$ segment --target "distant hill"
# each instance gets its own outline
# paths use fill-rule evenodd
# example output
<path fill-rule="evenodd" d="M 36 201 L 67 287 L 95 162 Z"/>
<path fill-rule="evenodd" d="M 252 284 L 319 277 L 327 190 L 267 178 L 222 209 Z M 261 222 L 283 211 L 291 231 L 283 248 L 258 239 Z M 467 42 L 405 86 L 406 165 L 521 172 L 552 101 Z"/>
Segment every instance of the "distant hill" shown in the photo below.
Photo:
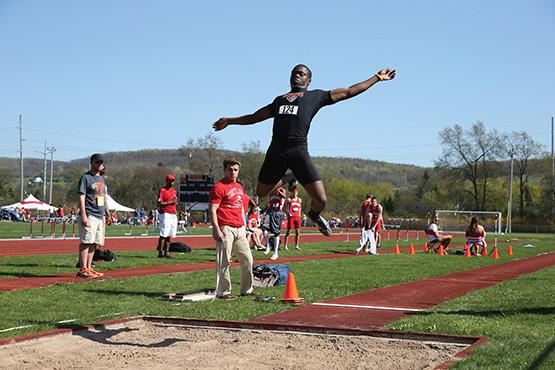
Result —
<path fill-rule="evenodd" d="M 315 165 L 324 176 L 331 176 L 349 179 L 359 182 L 388 182 L 398 186 L 405 186 L 405 180 L 409 182 L 421 176 L 426 168 L 411 165 L 390 163 L 386 162 L 353 158 L 337 157 L 313 157 Z M 180 149 L 147 149 L 139 151 L 113 152 L 103 153 L 108 169 L 116 169 L 121 167 L 154 166 L 160 163 L 169 168 L 180 168 L 187 172 L 189 165 L 187 151 Z M 55 177 L 69 170 L 82 170 L 88 167 L 88 157 L 69 161 L 54 161 Z M 43 160 L 38 158 L 24 158 L 24 174 L 26 178 L 38 176 L 42 176 L 44 165 Z M 0 167 L 11 169 L 13 176 L 19 178 L 19 158 L 0 158 Z M 217 157 L 222 158 L 229 155 L 241 156 L 241 153 L 225 150 L 217 150 Z M 48 172 L 50 164 L 48 162 Z"/>

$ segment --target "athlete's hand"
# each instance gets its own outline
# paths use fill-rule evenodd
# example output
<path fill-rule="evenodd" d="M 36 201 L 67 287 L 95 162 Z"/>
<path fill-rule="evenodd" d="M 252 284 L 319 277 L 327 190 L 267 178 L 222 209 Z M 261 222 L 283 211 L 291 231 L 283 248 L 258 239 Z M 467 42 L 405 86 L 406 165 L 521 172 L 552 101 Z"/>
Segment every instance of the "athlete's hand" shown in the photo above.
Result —
<path fill-rule="evenodd" d="M 89 220 L 87 215 L 82 215 L 81 218 L 81 224 L 86 227 L 90 227 L 90 225 Z"/>
<path fill-rule="evenodd" d="M 215 131 L 219 131 L 224 129 L 229 125 L 229 121 L 228 118 L 221 118 L 214 122 L 212 126 Z"/>
<path fill-rule="evenodd" d="M 382 70 L 377 73 L 381 78 L 382 81 L 389 80 L 391 80 L 395 78 L 396 70 L 387 68 Z"/>

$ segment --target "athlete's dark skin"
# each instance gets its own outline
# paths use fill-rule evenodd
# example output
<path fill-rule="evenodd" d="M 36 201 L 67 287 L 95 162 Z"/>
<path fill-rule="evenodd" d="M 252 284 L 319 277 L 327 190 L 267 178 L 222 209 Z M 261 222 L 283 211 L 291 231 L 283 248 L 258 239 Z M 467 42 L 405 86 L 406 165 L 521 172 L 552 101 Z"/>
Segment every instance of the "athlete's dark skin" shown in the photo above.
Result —
<path fill-rule="evenodd" d="M 251 114 L 230 118 L 219 118 L 212 126 L 216 132 L 224 129 L 229 125 L 249 125 L 263 121 L 272 117 L 270 109 L 266 106 Z M 330 91 L 330 95 L 333 103 L 351 98 L 367 90 L 381 80 L 375 75 L 368 79 L 346 88 L 338 88 Z M 327 198 L 324 186 L 322 181 L 319 180 L 315 182 L 303 185 L 311 199 L 310 208 L 319 214 L 324 210 L 327 202 Z M 308 88 L 311 81 L 311 71 L 303 65 L 298 65 L 293 68 L 290 78 L 290 83 L 292 87 Z M 264 197 L 278 187 L 283 185 L 280 180 L 277 184 L 270 184 L 258 183 L 256 191 L 258 197 Z M 382 81 L 391 80 L 395 77 L 396 70 L 386 68 L 377 73 L 381 78 Z"/>

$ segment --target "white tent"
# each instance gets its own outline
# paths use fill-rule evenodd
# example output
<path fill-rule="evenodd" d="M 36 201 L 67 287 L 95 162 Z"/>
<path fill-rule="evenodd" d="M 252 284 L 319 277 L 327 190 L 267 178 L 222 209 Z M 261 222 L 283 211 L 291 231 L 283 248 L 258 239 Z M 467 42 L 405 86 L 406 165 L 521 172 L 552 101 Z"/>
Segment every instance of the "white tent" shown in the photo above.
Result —
<path fill-rule="evenodd" d="M 109 210 L 113 211 L 124 212 L 133 212 L 136 210 L 135 209 L 128 207 L 122 205 L 117 202 L 108 194 L 106 194 L 106 206 L 107 204 Z"/>
<path fill-rule="evenodd" d="M 14 209 L 18 208 L 23 209 L 40 210 L 44 211 L 53 212 L 57 210 L 58 208 L 50 205 L 39 200 L 31 194 L 26 198 L 23 201 L 12 204 L 5 206 L 0 207 L 5 208 Z"/>

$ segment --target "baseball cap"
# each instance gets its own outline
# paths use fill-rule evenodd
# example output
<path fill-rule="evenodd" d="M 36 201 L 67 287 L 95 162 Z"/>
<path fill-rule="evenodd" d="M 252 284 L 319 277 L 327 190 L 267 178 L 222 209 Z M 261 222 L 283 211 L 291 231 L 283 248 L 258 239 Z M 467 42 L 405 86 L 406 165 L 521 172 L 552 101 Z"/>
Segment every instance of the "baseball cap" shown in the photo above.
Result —
<path fill-rule="evenodd" d="M 167 173 L 166 180 L 167 181 L 173 181 L 175 180 L 175 176 L 173 174 L 169 173 L 168 175 Z"/>
<path fill-rule="evenodd" d="M 97 153 L 94 153 L 90 158 L 90 162 L 104 162 L 104 160 L 101 154 Z"/>

